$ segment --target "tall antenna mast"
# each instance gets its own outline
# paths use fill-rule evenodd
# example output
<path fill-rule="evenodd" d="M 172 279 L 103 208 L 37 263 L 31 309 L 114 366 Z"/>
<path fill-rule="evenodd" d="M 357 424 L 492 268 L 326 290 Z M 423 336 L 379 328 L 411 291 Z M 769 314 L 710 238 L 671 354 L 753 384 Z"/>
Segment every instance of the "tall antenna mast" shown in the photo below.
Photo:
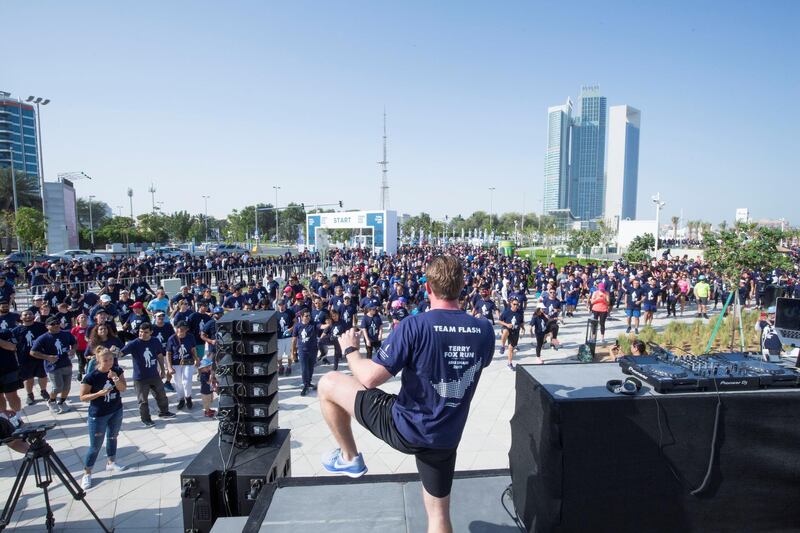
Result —
<path fill-rule="evenodd" d="M 377 163 L 382 166 L 382 175 L 380 199 L 380 206 L 381 210 L 386 210 L 389 206 L 389 196 L 388 173 L 387 146 L 386 111 L 384 107 L 383 120 L 383 160 Z"/>
<path fill-rule="evenodd" d="M 152 207 L 152 213 L 155 213 L 155 195 L 156 189 L 153 182 L 151 182 L 151 186 L 147 191 L 151 193 Z"/>

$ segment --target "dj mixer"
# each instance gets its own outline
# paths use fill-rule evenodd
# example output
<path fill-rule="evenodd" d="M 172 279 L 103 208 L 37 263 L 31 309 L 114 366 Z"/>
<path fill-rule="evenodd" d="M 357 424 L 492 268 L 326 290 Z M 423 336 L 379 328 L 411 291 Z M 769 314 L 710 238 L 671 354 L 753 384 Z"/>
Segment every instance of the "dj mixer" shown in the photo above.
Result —
<path fill-rule="evenodd" d="M 800 386 L 800 374 L 796 369 L 760 360 L 757 356 L 751 356 L 741 353 L 719 353 L 715 354 L 678 356 L 656 345 L 651 345 L 651 356 L 624 356 L 619 359 L 619 363 L 624 373 L 635 376 L 647 382 L 659 393 L 699 391 L 719 391 L 767 388 L 790 388 Z"/>

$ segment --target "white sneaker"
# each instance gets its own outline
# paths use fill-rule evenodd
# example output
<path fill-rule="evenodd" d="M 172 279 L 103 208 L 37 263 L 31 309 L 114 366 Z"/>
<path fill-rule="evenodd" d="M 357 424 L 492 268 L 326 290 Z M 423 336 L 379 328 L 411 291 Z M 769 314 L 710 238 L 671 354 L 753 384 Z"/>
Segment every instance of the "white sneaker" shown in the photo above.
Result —
<path fill-rule="evenodd" d="M 88 490 L 92 485 L 92 481 L 91 474 L 85 473 L 81 481 L 81 488 L 85 490 Z"/>
<path fill-rule="evenodd" d="M 59 414 L 63 414 L 68 412 L 71 411 L 71 407 L 65 402 L 64 403 L 58 404 Z"/>
<path fill-rule="evenodd" d="M 113 462 L 111 463 L 107 463 L 106 466 L 106 471 L 108 471 L 112 473 L 113 474 L 123 472 L 126 468 L 126 466 L 118 464 L 119 463 Z"/>
<path fill-rule="evenodd" d="M 52 402 L 48 402 L 48 407 L 51 413 L 55 414 L 59 414 L 60 410 L 56 402 L 54 401 Z"/>

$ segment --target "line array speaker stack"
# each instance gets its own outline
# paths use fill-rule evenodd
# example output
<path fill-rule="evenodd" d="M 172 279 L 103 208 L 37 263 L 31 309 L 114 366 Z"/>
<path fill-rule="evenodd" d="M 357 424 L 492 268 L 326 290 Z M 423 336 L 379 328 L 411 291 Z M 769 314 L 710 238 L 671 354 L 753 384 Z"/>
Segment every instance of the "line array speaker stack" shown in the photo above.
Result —
<path fill-rule="evenodd" d="M 217 322 L 215 363 L 219 397 L 218 416 L 219 432 L 192 461 L 181 474 L 181 489 L 184 529 L 190 533 L 209 533 L 217 517 L 248 516 L 259 494 L 265 490 L 273 490 L 276 479 L 290 476 L 290 430 L 278 428 L 277 324 L 274 311 L 232 311 L 223 315 Z"/>
<path fill-rule="evenodd" d="M 216 346 L 216 375 L 218 383 L 219 401 L 218 417 L 220 425 L 220 432 L 228 442 L 243 443 L 265 439 L 278 428 L 278 398 L 277 325 L 274 311 L 232 311 L 224 315 L 217 321 Z"/>

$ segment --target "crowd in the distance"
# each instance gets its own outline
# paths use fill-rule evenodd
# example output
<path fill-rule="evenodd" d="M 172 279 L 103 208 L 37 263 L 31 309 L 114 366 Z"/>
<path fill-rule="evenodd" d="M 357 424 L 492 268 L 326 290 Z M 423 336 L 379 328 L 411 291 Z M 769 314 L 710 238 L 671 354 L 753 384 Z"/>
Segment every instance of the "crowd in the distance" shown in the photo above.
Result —
<path fill-rule="evenodd" d="M 154 427 L 148 399 L 153 395 L 159 418 L 174 418 L 173 410 L 192 410 L 196 374 L 205 417 L 213 417 L 214 359 L 216 320 L 232 309 L 274 309 L 279 327 L 279 375 L 288 376 L 299 366 L 301 396 L 316 389 L 312 379 L 316 364 L 330 364 L 336 370 L 343 354 L 337 339 L 350 328 L 357 328 L 370 357 L 400 320 L 428 309 L 424 270 L 431 257 L 443 253 L 462 258 L 465 283 L 459 300 L 465 311 L 499 325 L 500 351 L 507 354 L 509 369 L 527 325 L 538 363 L 547 344 L 557 351 L 559 326 L 576 315 L 593 316 L 599 321 L 600 340 L 604 342 L 606 320 L 621 307 L 630 333 L 638 334 L 641 319 L 648 325 L 662 309 L 668 318 L 684 315 L 689 307 L 697 317 L 706 318 L 735 290 L 744 304 L 760 306 L 769 288 L 777 285 L 784 294 L 800 298 L 800 285 L 794 272 L 744 271 L 736 286 L 729 286 L 710 265 L 698 259 L 664 257 L 647 264 L 631 265 L 621 262 L 569 262 L 563 267 L 502 255 L 496 250 L 457 244 L 445 246 L 402 246 L 396 254 L 376 254 L 364 249 L 330 250 L 325 260 L 334 269 L 325 275 L 318 255 L 309 253 L 272 258 L 246 256 L 110 258 L 106 261 L 62 261 L 27 265 L 23 270 L 6 263 L 0 274 L 0 409 L 22 410 L 18 389 L 23 389 L 27 406 L 43 400 L 55 415 L 71 410 L 69 399 L 73 375 L 80 384 L 79 399 L 88 403 L 90 446 L 85 462 L 84 488 L 91 486 L 91 471 L 105 437 L 109 470 L 116 472 L 124 468 L 115 461 L 116 438 L 122 423 L 122 394 L 132 381 L 142 425 Z M 167 295 L 159 281 L 174 276 L 185 282 L 177 294 Z M 17 305 L 16 289 L 25 283 L 33 296 L 30 305 Z M 132 373 L 127 377 L 118 360 L 130 357 Z"/>

